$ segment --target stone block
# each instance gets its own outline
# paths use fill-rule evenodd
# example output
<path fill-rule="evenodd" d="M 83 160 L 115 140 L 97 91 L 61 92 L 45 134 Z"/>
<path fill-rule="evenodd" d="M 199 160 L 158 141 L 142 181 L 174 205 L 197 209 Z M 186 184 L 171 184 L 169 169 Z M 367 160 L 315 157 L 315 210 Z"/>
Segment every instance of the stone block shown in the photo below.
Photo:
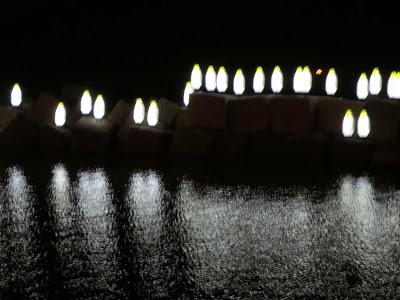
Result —
<path fill-rule="evenodd" d="M 176 131 L 173 138 L 170 149 L 169 153 L 171 157 L 178 158 L 182 158 L 203 159 L 211 157 L 213 146 L 214 139 L 213 135 L 204 131 L 199 129 L 187 128 L 183 128 Z"/>
<path fill-rule="evenodd" d="M 267 131 L 269 123 L 269 97 L 265 96 L 249 96 L 245 97 L 239 97 L 227 101 L 227 113 L 228 125 L 229 129 L 234 132 L 243 133 L 253 133 L 258 132 Z"/>
<path fill-rule="evenodd" d="M 42 92 L 37 99 L 33 103 L 31 109 L 31 116 L 34 122 L 40 125 L 50 125 L 50 126 L 54 124 L 54 119 L 55 113 L 59 100 L 55 97 L 46 92 Z"/>
<path fill-rule="evenodd" d="M 345 138 L 339 137 L 334 140 L 331 145 L 329 153 L 328 152 L 330 165 L 335 168 L 344 168 L 346 169 L 356 167 L 356 168 L 367 169 L 370 167 L 371 160 L 375 149 L 375 144 L 371 140 L 365 139 L 349 138 Z"/>
<path fill-rule="evenodd" d="M 398 146 L 394 148 L 384 149 L 380 149 L 374 152 L 371 162 L 371 168 L 381 170 L 389 170 L 400 169 L 400 145 L 398 145 Z"/>
<path fill-rule="evenodd" d="M 119 152 L 126 154 L 130 154 L 138 157 L 152 157 L 154 158 L 167 156 L 172 139 L 173 135 L 173 132 L 169 130 L 163 130 L 156 128 L 152 128 L 144 126 L 134 126 L 132 127 L 125 127 L 120 130 L 117 136 L 118 144 L 118 148 Z"/>
<path fill-rule="evenodd" d="M 400 104 L 396 101 L 392 100 L 374 99 L 368 99 L 365 103 L 365 107 L 368 113 L 370 121 L 370 126 L 371 130 L 368 138 L 375 140 L 378 144 L 382 145 L 386 145 L 395 144 L 399 139 L 400 113 Z"/>
<path fill-rule="evenodd" d="M 164 124 L 164 127 L 170 129 L 174 128 L 175 120 L 177 116 L 180 111 L 180 107 L 175 103 L 170 101 L 165 98 L 161 98 L 158 102 L 159 112 L 159 122 Z"/>
<path fill-rule="evenodd" d="M 198 93 L 191 94 L 187 111 L 185 118 L 188 126 L 192 128 L 199 129 L 220 130 L 224 130 L 226 127 L 226 100 L 224 96 L 220 94 L 205 93 L 201 92 L 196 92 Z"/>
<path fill-rule="evenodd" d="M 188 127 L 188 126 L 186 118 L 187 114 L 187 108 L 185 107 L 181 107 L 179 112 L 178 113 L 176 118 L 175 125 L 174 129 L 178 130 L 184 128 Z"/>
<path fill-rule="evenodd" d="M 215 134 L 214 139 L 214 143 L 213 156 L 220 159 L 227 159 L 248 158 L 249 144 L 249 135 L 237 133 L 229 132 L 223 132 Z"/>
<path fill-rule="evenodd" d="M 254 162 L 259 163 L 266 163 L 272 166 L 286 166 L 290 164 L 291 151 L 288 147 L 288 140 L 287 136 L 283 135 L 276 135 L 268 133 L 258 133 L 250 136 L 249 151 L 249 156 Z"/>
<path fill-rule="evenodd" d="M 356 121 L 360 113 L 364 106 L 363 102 L 359 101 L 343 99 L 333 97 L 330 99 L 325 99 L 319 103 L 318 118 L 318 126 L 319 130 L 326 134 L 330 136 L 337 137 L 342 137 L 342 127 L 343 119 L 347 110 L 347 109 L 351 109 L 354 117 Z"/>
<path fill-rule="evenodd" d="M 29 119 L 25 115 L 21 113 L 14 119 L 4 128 L 0 130 L 0 151 L 4 152 L 15 153 L 22 153 L 20 152 L 30 153 L 36 150 L 38 145 L 38 129 L 36 125 Z"/>
<path fill-rule="evenodd" d="M 39 132 L 40 147 L 40 151 L 44 153 L 57 153 L 64 154 L 70 151 L 71 140 L 72 134 L 71 136 L 71 131 L 65 128 L 61 128 L 53 126 L 43 125 L 45 126 L 40 127 Z"/>
<path fill-rule="evenodd" d="M 75 124 L 72 130 L 72 139 L 71 144 L 73 152 L 96 153 L 104 153 L 108 151 L 110 147 L 110 145 L 114 131 L 114 125 L 110 120 L 104 119 L 97 120 L 91 117 L 81 117 Z"/>
<path fill-rule="evenodd" d="M 316 122 L 317 100 L 304 96 L 291 96 L 273 95 L 269 102 L 269 114 L 272 133 L 277 134 L 283 134 L 292 135 L 301 134 L 314 129 Z"/>
<path fill-rule="evenodd" d="M 20 110 L 9 106 L 0 106 L 0 130 L 7 128 L 10 123 L 17 118 L 19 113 L 20 113 Z"/>
<path fill-rule="evenodd" d="M 132 105 L 120 99 L 108 115 L 107 119 L 114 123 L 116 126 L 120 127 L 123 125 L 133 109 Z"/>

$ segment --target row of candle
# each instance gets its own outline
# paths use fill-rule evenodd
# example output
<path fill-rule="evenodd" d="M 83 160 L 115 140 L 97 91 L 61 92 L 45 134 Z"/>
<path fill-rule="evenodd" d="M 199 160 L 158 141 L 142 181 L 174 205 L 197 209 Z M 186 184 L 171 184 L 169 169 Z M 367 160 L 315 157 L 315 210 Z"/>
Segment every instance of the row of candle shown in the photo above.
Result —
<path fill-rule="evenodd" d="M 357 98 L 362 100 L 371 95 L 377 96 L 381 92 L 382 86 L 382 77 L 378 68 L 374 68 L 369 79 L 364 71 L 357 80 Z M 213 66 L 209 66 L 205 75 L 205 89 L 209 92 L 217 91 L 224 94 L 228 88 L 228 75 L 224 67 L 220 67 L 217 74 Z M 309 93 L 312 87 L 312 73 L 308 66 L 299 66 L 296 70 L 293 79 L 293 89 L 295 93 Z M 191 74 L 191 80 L 187 82 L 184 90 L 183 101 L 187 107 L 190 94 L 197 90 L 201 89 L 203 82 L 203 76 L 199 64 L 195 64 Z M 388 79 L 387 88 L 387 94 L 389 98 L 396 99 L 400 99 L 400 72 L 393 71 Z M 327 74 L 325 82 L 325 88 L 326 94 L 331 96 L 335 95 L 338 89 L 338 77 L 334 68 L 330 68 Z M 253 87 L 254 93 L 259 94 L 264 91 L 266 77 L 262 67 L 257 67 L 253 79 Z M 276 66 L 271 75 L 271 90 L 275 93 L 280 93 L 283 88 L 283 74 L 280 67 Z M 233 81 L 233 91 L 235 95 L 242 95 L 245 90 L 245 77 L 243 71 L 239 68 L 236 72 Z M 315 74 L 322 75 L 322 69 L 318 69 Z"/>
<path fill-rule="evenodd" d="M 93 117 L 98 120 L 102 119 L 105 114 L 105 102 L 103 96 L 99 93 L 93 105 L 92 97 L 89 90 L 85 90 L 82 95 L 80 103 L 80 110 L 82 115 L 89 115 L 93 110 Z M 135 124 L 139 125 L 143 123 L 146 115 L 146 109 L 143 101 L 141 98 L 137 98 L 135 102 L 133 114 L 133 120 Z M 147 110 L 147 124 L 151 127 L 156 126 L 158 122 L 159 112 L 157 101 L 152 99 Z M 57 127 L 61 127 L 65 125 L 67 112 L 63 102 L 58 102 L 55 113 L 54 122 Z M 12 88 L 10 102 L 13 107 L 19 107 L 22 102 L 22 91 L 19 84 L 17 82 Z"/>

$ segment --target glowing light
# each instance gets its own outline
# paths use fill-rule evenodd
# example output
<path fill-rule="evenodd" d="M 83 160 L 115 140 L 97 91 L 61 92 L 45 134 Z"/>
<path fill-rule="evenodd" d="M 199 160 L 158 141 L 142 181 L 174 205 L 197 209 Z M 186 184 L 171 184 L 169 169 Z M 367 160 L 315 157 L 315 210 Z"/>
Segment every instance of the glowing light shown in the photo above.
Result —
<path fill-rule="evenodd" d="M 312 75 L 310 70 L 308 66 L 305 66 L 303 69 L 300 65 L 296 70 L 293 80 L 293 88 L 296 93 L 307 93 L 311 90 L 312 84 Z"/>
<path fill-rule="evenodd" d="M 253 82 L 253 89 L 255 93 L 262 93 L 265 87 L 265 75 L 262 67 L 257 67 L 254 77 Z"/>
<path fill-rule="evenodd" d="M 363 109 L 360 114 L 357 123 L 357 133 L 360 138 L 367 138 L 370 132 L 370 121 L 366 110 L 364 109 Z"/>
<path fill-rule="evenodd" d="M 360 99 L 366 99 L 369 93 L 369 88 L 368 79 L 366 73 L 362 73 L 359 78 L 359 79 L 357 83 L 357 98 Z"/>
<path fill-rule="evenodd" d="M 65 124 L 66 118 L 66 110 L 64 105 L 63 102 L 59 102 L 55 112 L 55 124 L 57 127 L 61 127 Z"/>
<path fill-rule="evenodd" d="M 309 93 L 311 89 L 312 85 L 312 75 L 310 70 L 308 66 L 305 66 L 303 69 L 303 93 Z"/>
<path fill-rule="evenodd" d="M 202 84 L 202 72 L 200 68 L 199 64 L 195 64 L 192 71 L 191 75 L 191 79 L 192 87 L 195 89 L 193 90 L 198 90 L 201 88 Z"/>
<path fill-rule="evenodd" d="M 303 68 L 300 66 L 298 66 L 295 72 L 293 80 L 293 90 L 297 93 L 298 93 L 302 92 Z"/>
<path fill-rule="evenodd" d="M 22 92 L 20 87 L 18 83 L 15 83 L 11 92 L 11 104 L 13 107 L 17 107 L 21 104 L 22 100 Z"/>
<path fill-rule="evenodd" d="M 388 80 L 387 87 L 387 94 L 389 98 L 396 98 L 396 89 L 397 77 L 397 73 L 394 71 L 393 71 L 390 76 Z"/>
<path fill-rule="evenodd" d="M 280 93 L 283 88 L 283 75 L 281 70 L 279 66 L 275 66 L 274 70 L 271 77 L 271 88 L 274 93 Z"/>
<path fill-rule="evenodd" d="M 153 127 L 157 125 L 159 116 L 159 111 L 157 103 L 155 100 L 151 100 L 150 103 L 148 110 L 147 117 L 147 122 L 149 126 Z"/>
<path fill-rule="evenodd" d="M 141 98 L 137 98 L 135 104 L 133 114 L 133 119 L 135 124 L 141 124 L 143 121 L 145 117 L 145 107 L 142 99 Z"/>
<path fill-rule="evenodd" d="M 245 78 L 241 68 L 239 68 L 236 73 L 234 78 L 233 87 L 233 88 L 235 95 L 242 95 L 245 90 Z"/>
<path fill-rule="evenodd" d="M 345 114 L 342 125 L 342 132 L 344 137 L 351 137 L 354 133 L 354 118 L 351 109 L 348 109 Z"/>
<path fill-rule="evenodd" d="M 317 75 L 322 75 L 323 71 L 322 69 L 317 69 L 316 74 Z"/>
<path fill-rule="evenodd" d="M 224 67 L 222 65 L 219 69 L 217 76 L 217 88 L 218 92 L 223 93 L 227 90 L 228 86 L 228 76 L 226 71 Z"/>
<path fill-rule="evenodd" d="M 93 112 L 95 119 L 102 119 L 105 113 L 105 103 L 102 95 L 100 94 L 99 94 L 96 99 L 94 104 L 93 111 Z"/>
<path fill-rule="evenodd" d="M 185 86 L 183 100 L 185 106 L 188 106 L 189 102 L 190 95 L 194 92 L 194 90 L 192 86 L 191 82 L 187 82 Z"/>
<path fill-rule="evenodd" d="M 81 102 L 80 107 L 81 112 L 83 115 L 87 115 L 91 112 L 92 108 L 92 98 L 90 94 L 89 90 L 85 90 L 81 98 Z"/>
<path fill-rule="evenodd" d="M 397 72 L 396 77 L 395 92 L 396 97 L 395 97 L 396 99 L 400 99 L 400 72 Z"/>
<path fill-rule="evenodd" d="M 205 78 L 205 82 L 206 90 L 210 92 L 215 90 L 216 88 L 216 73 L 213 66 L 212 65 L 208 67 Z"/>
<path fill-rule="evenodd" d="M 382 86 L 382 77 L 378 68 L 374 68 L 372 73 L 370 77 L 369 84 L 369 91 L 371 95 L 377 95 L 380 93 Z"/>
<path fill-rule="evenodd" d="M 325 88 L 327 95 L 334 95 L 337 91 L 338 83 L 338 79 L 334 68 L 331 68 L 328 72 L 326 79 Z"/>

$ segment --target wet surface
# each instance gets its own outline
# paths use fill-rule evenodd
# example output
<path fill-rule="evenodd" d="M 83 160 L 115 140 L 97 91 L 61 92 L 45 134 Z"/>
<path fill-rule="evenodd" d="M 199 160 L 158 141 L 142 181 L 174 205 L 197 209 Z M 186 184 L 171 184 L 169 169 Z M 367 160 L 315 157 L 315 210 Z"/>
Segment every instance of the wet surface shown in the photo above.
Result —
<path fill-rule="evenodd" d="M 244 167 L 231 166 L 225 171 L 208 170 L 203 166 L 193 167 L 189 173 L 171 166 L 151 167 L 138 167 L 133 164 L 57 162 L 45 163 L 39 161 L 27 163 L 0 163 L 0 299 L 258 299 L 288 299 L 385 298 L 392 299 L 400 297 L 400 181 L 394 177 L 383 178 L 366 174 L 306 174 L 287 172 L 265 174 L 259 171 L 255 173 Z"/>

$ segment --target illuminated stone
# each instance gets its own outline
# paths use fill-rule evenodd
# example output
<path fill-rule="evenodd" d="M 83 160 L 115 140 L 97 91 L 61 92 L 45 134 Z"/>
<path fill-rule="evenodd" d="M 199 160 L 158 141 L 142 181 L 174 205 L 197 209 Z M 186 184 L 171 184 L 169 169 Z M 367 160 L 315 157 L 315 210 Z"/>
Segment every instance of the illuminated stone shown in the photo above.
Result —
<path fill-rule="evenodd" d="M 258 67 L 255 73 L 253 81 L 253 88 L 254 92 L 258 94 L 263 92 L 262 91 L 264 90 L 265 86 L 265 75 L 262 67 Z"/>
<path fill-rule="evenodd" d="M 336 72 L 334 68 L 331 68 L 328 72 L 326 79 L 325 88 L 327 95 L 333 96 L 337 92 L 338 84 L 338 80 Z"/>
<path fill-rule="evenodd" d="M 90 94 L 89 90 L 85 90 L 81 98 L 80 107 L 80 108 L 82 115 L 87 115 L 91 112 L 92 108 L 92 98 Z"/>
<path fill-rule="evenodd" d="M 216 73 L 213 66 L 211 65 L 210 65 L 207 70 L 205 78 L 205 82 L 206 90 L 210 92 L 214 91 L 216 88 Z"/>
<path fill-rule="evenodd" d="M 342 125 L 342 132 L 344 137 L 349 137 L 353 136 L 354 132 L 354 119 L 353 114 L 351 109 L 348 109 L 345 114 Z"/>
<path fill-rule="evenodd" d="M 228 76 L 226 71 L 224 67 L 222 65 L 219 69 L 217 76 L 217 88 L 218 92 L 223 93 L 227 90 L 228 86 Z"/>
<path fill-rule="evenodd" d="M 22 92 L 20 87 L 18 83 L 15 83 L 11 92 L 11 105 L 14 107 L 19 107 L 22 101 Z"/>
<path fill-rule="evenodd" d="M 187 82 L 185 86 L 183 100 L 185 106 L 188 106 L 189 102 L 190 95 L 194 92 L 194 90 L 192 86 L 191 82 Z"/>
<path fill-rule="evenodd" d="M 157 125 L 159 116 L 159 109 L 156 101 L 151 99 L 147 114 L 147 122 L 149 126 L 153 127 Z"/>
<path fill-rule="evenodd" d="M 66 110 L 63 102 L 59 102 L 59 103 L 56 109 L 55 114 L 54 120 L 55 124 L 57 127 L 61 127 L 64 126 L 66 119 Z"/>
<path fill-rule="evenodd" d="M 134 123 L 139 125 L 140 124 L 144 121 L 145 115 L 145 107 L 142 99 L 137 97 L 134 108 L 133 117 Z"/>
<path fill-rule="evenodd" d="M 200 68 L 199 64 L 195 64 L 192 71 L 191 75 L 191 79 L 192 87 L 195 89 L 193 90 L 198 90 L 201 88 L 202 84 L 202 72 Z"/>
<path fill-rule="evenodd" d="M 360 99 L 366 99 L 369 93 L 369 86 L 368 79 L 366 73 L 362 73 L 359 78 L 357 84 L 357 98 Z"/>
<path fill-rule="evenodd" d="M 245 89 L 245 78 L 242 69 L 239 68 L 236 73 L 234 78 L 233 87 L 233 88 L 235 95 L 241 95 L 244 93 Z"/>
<path fill-rule="evenodd" d="M 380 72 L 378 68 L 374 68 L 372 73 L 370 77 L 369 84 L 369 93 L 372 95 L 377 95 L 380 93 L 382 86 L 382 78 Z"/>
<path fill-rule="evenodd" d="M 360 138 L 367 138 L 370 132 L 370 122 L 369 117 L 366 110 L 364 109 L 363 109 L 360 114 L 357 123 L 357 133 Z"/>
<path fill-rule="evenodd" d="M 105 103 L 102 95 L 100 94 L 99 94 L 96 99 L 94 105 L 93 110 L 93 114 L 95 119 L 101 119 L 104 117 L 105 111 Z"/>
<path fill-rule="evenodd" d="M 274 93 L 279 93 L 282 91 L 283 87 L 283 75 L 281 70 L 279 66 L 275 66 L 274 70 L 271 77 L 271 88 Z"/>

